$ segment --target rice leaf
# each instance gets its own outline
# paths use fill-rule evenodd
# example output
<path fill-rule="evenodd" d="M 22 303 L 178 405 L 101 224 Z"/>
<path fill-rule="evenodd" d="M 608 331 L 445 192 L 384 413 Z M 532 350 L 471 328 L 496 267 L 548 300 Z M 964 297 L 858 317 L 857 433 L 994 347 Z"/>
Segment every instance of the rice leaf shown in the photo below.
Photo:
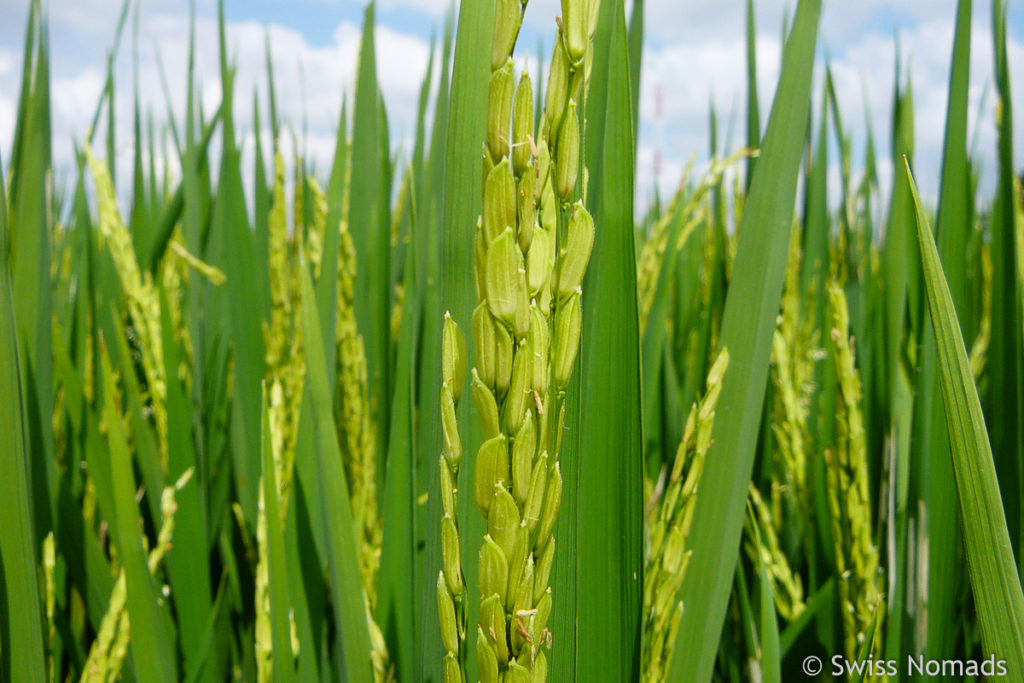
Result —
<path fill-rule="evenodd" d="M 717 494 L 698 497 L 689 544 L 694 552 L 682 592 L 684 607 L 670 679 L 699 682 L 711 680 L 715 654 L 727 606 L 733 567 L 736 561 L 767 379 L 771 340 L 781 296 L 803 138 L 808 112 L 813 59 L 821 6 L 820 0 L 801 0 L 786 47 L 781 77 L 764 140 L 762 156 L 755 173 L 741 222 L 736 258 L 722 323 L 721 344 L 730 351 L 731 365 L 723 385 L 702 487 Z"/>
<path fill-rule="evenodd" d="M 53 527 L 53 492 L 56 486 L 55 449 L 51 417 L 53 412 L 51 339 L 52 289 L 50 285 L 51 241 L 54 213 L 51 197 L 51 126 L 48 29 L 45 17 L 36 0 L 30 13 L 29 30 L 35 40 L 27 40 L 21 93 L 9 187 L 8 242 L 12 302 L 20 352 L 24 415 L 33 494 L 31 498 L 38 544 Z"/>
<path fill-rule="evenodd" d="M 756 30 L 754 4 L 754 0 L 747 0 L 746 7 L 746 45 L 747 67 L 747 147 L 751 149 L 759 149 L 761 142 L 761 127 L 757 77 L 756 40 Z M 752 155 L 747 159 L 745 189 L 749 192 L 758 157 Z"/>
<path fill-rule="evenodd" d="M 414 597 L 417 576 L 415 563 L 409 560 L 416 556 L 415 539 L 415 526 L 416 515 L 414 489 L 415 407 L 414 383 L 416 375 L 416 331 L 421 327 L 415 293 L 407 289 L 402 309 L 402 325 L 396 360 L 396 386 L 393 399 L 391 429 L 382 502 L 382 521 L 385 532 L 381 552 L 377 621 L 381 626 L 388 644 L 388 650 L 399 680 L 412 680 L 414 668 L 414 635 L 416 608 Z M 413 287 L 415 254 L 409 253 L 405 269 L 407 287 Z"/>
<path fill-rule="evenodd" d="M 936 336 L 941 382 L 967 558 L 984 651 L 1005 660 L 1008 672 L 1024 672 L 1024 598 L 1014 559 L 991 446 L 986 431 L 980 403 L 949 288 L 944 276 L 937 248 L 907 163 L 905 163 L 916 211 L 917 229 L 929 309 Z"/>
<path fill-rule="evenodd" d="M 386 453 L 388 414 L 390 407 L 390 397 L 387 391 L 390 381 L 389 361 L 390 357 L 390 235 L 389 196 L 382 182 L 389 159 L 380 146 L 382 130 L 381 100 L 377 82 L 374 34 L 375 20 L 375 6 L 372 2 L 365 11 L 354 102 L 353 125 L 351 199 L 348 220 L 358 260 L 366 265 L 359 270 L 362 275 L 361 295 L 354 299 L 358 326 L 366 342 L 368 382 L 371 405 L 377 406 L 376 423 L 378 427 L 377 453 Z"/>
<path fill-rule="evenodd" d="M 767 568 L 762 560 L 764 554 L 759 533 L 755 524 L 758 563 L 756 569 L 757 574 L 760 600 L 760 620 L 759 629 L 761 649 L 761 673 L 763 683 L 781 683 L 781 655 L 780 636 L 775 606 L 774 592 Z"/>
<path fill-rule="evenodd" d="M 367 611 L 360 576 L 354 525 L 333 415 L 331 395 L 327 382 L 324 346 L 315 340 L 323 340 L 311 277 L 304 263 L 301 268 L 301 295 L 303 335 L 307 367 L 307 389 L 313 414 L 322 518 L 327 540 L 326 544 L 332 603 L 337 633 L 337 656 L 342 679 L 358 683 L 371 681 L 370 656 L 371 649 L 367 621 Z"/>
<path fill-rule="evenodd" d="M 206 550 L 208 546 L 206 508 L 200 488 L 201 482 L 197 481 L 195 485 L 187 486 L 176 494 L 175 530 L 174 545 L 167 558 L 181 637 L 181 644 L 186 666 L 199 656 L 203 642 L 201 638 L 212 608 L 211 580 Z M 173 483 L 188 470 L 197 467 L 197 462 L 187 392 L 179 380 L 180 353 L 176 343 L 166 292 L 161 288 L 161 324 L 166 384 L 168 433 L 167 479 Z M 154 500 L 163 487 L 149 492 Z"/>
<path fill-rule="evenodd" d="M 122 420 L 122 415 L 115 402 L 116 387 L 105 345 L 101 339 L 101 357 L 104 393 L 104 418 L 110 450 L 110 464 L 117 524 L 115 535 L 118 552 L 126 578 L 128 612 L 131 624 L 132 654 L 136 673 L 141 679 L 149 681 L 174 681 L 177 677 L 177 663 L 174 651 L 174 639 L 168 614 L 161 609 L 158 590 L 148 569 L 139 513 L 134 499 L 136 488 Z"/>
<path fill-rule="evenodd" d="M 1024 337 L 1021 333 L 1021 292 L 1017 266 L 1019 257 L 1014 215 L 1015 199 L 1014 187 L 1013 106 L 1007 49 L 1007 0 L 992 0 L 992 33 L 997 104 L 997 154 L 999 173 L 996 198 L 991 217 L 991 250 L 993 274 L 991 339 L 988 363 L 994 369 L 989 378 L 989 388 L 985 410 L 993 452 L 1014 555 L 1020 564 L 1021 506 L 1021 474 L 1024 457 L 1024 384 L 1020 375 L 1024 368 Z"/>
<path fill-rule="evenodd" d="M 443 203 L 440 306 L 437 311 L 425 310 L 423 366 L 430 370 L 420 379 L 433 381 L 426 390 L 436 397 L 441 383 L 439 366 L 441 330 L 441 313 L 447 309 L 461 327 L 468 330 L 475 301 L 473 283 L 473 231 L 481 209 L 480 181 L 482 173 L 481 143 L 485 137 L 490 57 L 494 20 L 494 5 L 488 2 L 460 3 L 452 71 L 444 171 Z M 433 585 L 441 565 L 440 534 L 436 532 L 437 519 L 441 519 L 440 487 L 437 466 L 442 441 L 439 422 L 433 419 L 429 428 L 429 438 L 417 455 L 429 483 L 426 508 L 428 531 L 423 570 L 420 627 L 422 637 L 420 671 L 437 673 L 442 651 L 437 625 L 436 594 L 426 588 Z M 458 522 L 463 570 L 467 583 L 467 595 L 476 595 L 478 547 L 487 525 L 476 508 L 471 495 L 459 496 Z M 482 440 L 478 421 L 469 415 L 471 401 L 460 401 L 457 423 L 468 432 L 461 435 L 465 451 L 474 454 Z M 475 648 L 469 648 L 463 669 L 468 681 L 479 678 Z M 478 600 L 469 600 L 465 624 L 477 624 Z M 425 403 L 420 415 L 439 415 L 439 403 L 430 397 Z M 464 490 L 470 491 L 469 467 L 462 469 L 462 481 L 455 484 Z M 468 367 L 475 365 L 475 350 L 469 348 Z"/>
<path fill-rule="evenodd" d="M 634 0 L 628 25 L 628 47 L 630 68 L 631 100 L 631 110 L 633 114 L 633 133 L 634 147 L 638 150 L 639 111 L 643 50 L 644 24 L 644 12 L 645 0 Z M 537 84 L 541 83 L 542 79 L 538 77 Z M 637 162 L 634 158 L 634 168 Z"/>
<path fill-rule="evenodd" d="M 942 659 L 953 656 L 958 625 L 956 606 L 961 601 L 957 585 L 963 566 L 957 552 L 961 542 L 956 511 L 949 503 L 956 491 L 946 421 L 943 414 L 935 334 L 925 325 L 920 377 L 921 429 L 923 436 L 916 460 L 927 462 L 927 489 L 924 493 L 928 528 L 928 602 L 925 653 L 928 658 Z M 969 75 L 971 44 L 971 0 L 959 0 L 950 79 L 940 197 L 936 229 L 939 251 L 955 308 L 961 320 L 968 314 L 966 263 L 968 232 L 971 225 L 968 208 L 970 195 L 967 143 Z"/>
<path fill-rule="evenodd" d="M 556 598 L 552 621 L 557 644 L 551 655 L 551 680 L 639 680 L 640 668 L 640 609 L 643 578 L 642 451 L 639 338 L 633 229 L 633 141 L 627 34 L 623 2 L 605 2 L 594 44 L 596 73 L 604 74 L 605 88 L 592 87 L 591 98 L 606 97 L 588 104 L 588 111 L 603 110 L 603 124 L 588 120 L 588 151 L 600 150 L 588 159 L 597 230 L 591 260 L 583 286 L 586 298 L 578 375 L 579 397 L 567 403 L 567 433 L 563 438 L 563 511 L 555 531 L 559 544 L 552 583 Z"/>
<path fill-rule="evenodd" d="M 0 643 L 0 677 L 14 681 L 17 675 L 35 680 L 46 680 L 46 668 L 43 649 L 42 611 L 37 583 L 36 544 L 32 511 L 32 489 L 30 485 L 30 465 L 24 413 L 24 400 L 19 367 L 20 352 L 16 332 L 9 264 L 9 239 L 4 182 L 0 176 L 0 393 L 0 432 L 6 435 L 5 455 L 0 460 L 0 498 L 5 501 L 0 519 Z"/>

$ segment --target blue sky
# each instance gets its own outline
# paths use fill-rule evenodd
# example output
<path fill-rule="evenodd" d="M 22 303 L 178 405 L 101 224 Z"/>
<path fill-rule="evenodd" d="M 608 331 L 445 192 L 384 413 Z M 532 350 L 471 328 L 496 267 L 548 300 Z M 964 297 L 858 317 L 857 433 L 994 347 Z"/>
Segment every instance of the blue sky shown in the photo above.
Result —
<path fill-rule="evenodd" d="M 638 177 L 642 203 L 656 183 L 666 192 L 675 186 L 690 155 L 706 160 L 708 106 L 713 98 L 725 129 L 732 117 L 734 145 L 743 140 L 742 113 L 745 109 L 744 0 L 647 0 Z M 956 0 L 826 0 L 822 24 L 822 51 L 831 58 L 847 126 L 861 147 L 865 132 L 864 94 L 870 103 L 870 116 L 882 151 L 887 144 L 896 34 L 910 63 L 917 108 L 917 170 L 926 195 L 936 192 Z M 308 114 L 308 149 L 320 168 L 327 168 L 343 91 L 351 94 L 364 3 L 357 0 L 225 0 L 231 47 L 239 65 L 237 122 L 243 132 L 251 120 L 250 92 L 263 84 L 263 31 L 271 31 L 282 112 L 298 128 L 305 110 Z M 111 43 L 121 0 L 47 0 L 53 47 L 55 154 L 58 166 L 70 160 L 72 136 L 82 137 L 102 85 L 106 52 Z M 441 32 L 450 0 L 378 0 L 377 55 L 395 145 L 408 145 L 414 125 L 416 95 L 426 67 L 431 36 Z M 165 110 L 153 45 L 159 45 L 177 113 L 181 114 L 189 4 L 181 0 L 143 0 L 139 17 L 140 97 L 159 120 Z M 27 0 L 0 0 L 0 135 L 0 153 L 7 157 L 13 128 Z M 975 2 L 972 67 L 972 128 L 977 126 L 980 157 L 990 177 L 994 153 L 993 94 L 983 112 L 978 108 L 992 79 L 989 2 Z M 779 60 L 782 17 L 796 5 L 793 0 L 759 0 L 756 4 L 762 117 L 767 117 Z M 220 97 L 216 73 L 215 3 L 198 0 L 199 32 L 198 61 L 204 96 L 212 109 Z M 530 0 L 518 54 L 536 55 L 538 43 L 550 47 L 559 0 Z M 1014 72 L 1014 101 L 1018 123 L 1024 120 L 1024 2 L 1011 0 L 1010 63 Z M 127 38 L 119 64 L 119 125 L 125 145 L 130 138 L 131 37 Z M 1024 162 L 1024 127 L 1018 125 L 1017 159 Z M 132 149 L 119 147 L 119 162 L 130 161 Z M 887 160 L 881 169 L 884 177 L 890 173 Z"/>

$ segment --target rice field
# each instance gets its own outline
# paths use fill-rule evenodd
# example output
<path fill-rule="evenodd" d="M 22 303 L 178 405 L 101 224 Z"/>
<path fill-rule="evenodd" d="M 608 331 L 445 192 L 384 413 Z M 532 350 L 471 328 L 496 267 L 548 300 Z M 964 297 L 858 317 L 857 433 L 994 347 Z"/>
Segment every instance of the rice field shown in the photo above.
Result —
<path fill-rule="evenodd" d="M 747 96 L 744 145 L 726 149 L 711 112 L 708 167 L 689 166 L 674 193 L 638 199 L 636 143 L 645 1 L 563 0 L 540 70 L 524 71 L 519 36 L 527 1 L 463 2 L 455 11 L 422 80 L 412 150 L 397 154 L 377 73 L 374 4 L 366 9 L 354 91 L 341 110 L 331 167 L 316 170 L 278 107 L 269 38 L 266 75 L 255 93 L 235 91 L 236 68 L 220 11 L 220 104 L 205 108 L 190 49 L 184 115 L 145 126 L 135 93 L 131 174 L 116 173 L 115 60 L 133 3 L 125 1 L 102 91 L 87 135 L 69 142 L 52 137 L 49 37 L 44 3 L 30 1 L 14 138 L 0 173 L 0 681 L 311 681 L 560 682 L 1024 680 L 1024 291 L 1024 193 L 1015 158 L 1006 0 L 991 0 L 997 174 L 988 184 L 968 134 L 973 2 L 958 0 L 946 110 L 941 168 L 914 168 L 915 108 L 909 64 L 897 56 L 891 140 L 853 139 L 828 64 L 818 62 L 822 0 L 798 0 L 787 23 L 780 75 L 770 99 L 758 100 L 754 0 L 746 2 Z M 73 142 L 75 173 L 55 174 L 52 149 Z M 940 183 L 936 202 L 922 202 L 916 187 L 923 178 Z M 888 158 L 894 170 L 890 191 L 881 189 L 879 165 Z M 254 131 L 236 126 L 236 115 L 252 106 Z M 243 135 L 255 140 L 254 155 L 242 154 Z M 839 188 L 828 172 L 838 151 Z"/>

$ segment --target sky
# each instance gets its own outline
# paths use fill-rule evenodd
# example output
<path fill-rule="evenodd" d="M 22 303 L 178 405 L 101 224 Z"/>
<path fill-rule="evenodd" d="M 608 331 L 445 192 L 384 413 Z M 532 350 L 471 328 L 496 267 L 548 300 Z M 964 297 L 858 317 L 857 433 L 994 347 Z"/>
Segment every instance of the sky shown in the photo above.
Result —
<path fill-rule="evenodd" d="M 663 196 L 673 191 L 688 160 L 696 154 L 698 168 L 708 160 L 708 112 L 712 103 L 719 116 L 721 137 L 734 148 L 745 142 L 746 80 L 744 0 L 646 0 L 645 43 L 640 91 L 640 132 L 638 144 L 638 205 L 646 205 L 657 185 Z M 909 67 L 916 108 L 916 173 L 926 200 L 937 195 L 956 0 L 825 0 L 820 36 L 815 91 L 819 92 L 826 57 L 832 66 L 845 127 L 854 140 L 854 169 L 860 162 L 869 121 L 878 142 L 883 187 L 891 173 L 888 149 L 896 38 Z M 266 116 L 264 35 L 271 39 L 280 113 L 298 131 L 307 126 L 306 148 L 316 167 L 326 174 L 334 148 L 334 135 L 344 94 L 351 98 L 365 2 L 361 0 L 225 0 L 229 46 L 238 68 L 235 115 L 244 150 L 252 152 L 252 93 L 256 91 Z M 104 82 L 106 55 L 111 46 L 122 0 L 43 0 L 51 29 L 54 155 L 58 177 L 71 172 L 72 140 L 84 137 Z M 416 104 L 434 36 L 441 34 L 452 0 L 377 0 L 376 42 L 379 79 L 386 103 L 392 140 L 398 153 L 408 155 L 415 128 Z M 175 115 L 181 120 L 188 46 L 188 3 L 181 0 L 141 0 L 138 16 L 139 91 L 144 111 L 151 110 L 158 124 L 166 118 L 167 104 L 162 90 L 158 57 L 162 61 Z M 975 2 L 972 37 L 970 133 L 976 138 L 984 191 L 994 186 L 995 131 L 990 2 Z M 9 158 L 20 79 L 24 30 L 29 0 L 0 0 L 0 158 Z M 766 122 L 779 69 L 783 17 L 793 12 L 796 0 L 756 0 L 760 110 Z M 215 1 L 197 0 L 197 65 L 206 111 L 213 111 L 219 99 Z M 1015 150 L 1018 169 L 1024 162 L 1024 1 L 1010 0 L 1009 60 L 1018 125 Z M 542 48 L 549 53 L 560 0 L 530 0 L 516 56 L 521 67 Z M 132 36 L 129 28 L 117 64 L 118 167 L 132 162 L 131 131 Z M 833 148 L 830 173 L 834 197 L 839 173 Z"/>

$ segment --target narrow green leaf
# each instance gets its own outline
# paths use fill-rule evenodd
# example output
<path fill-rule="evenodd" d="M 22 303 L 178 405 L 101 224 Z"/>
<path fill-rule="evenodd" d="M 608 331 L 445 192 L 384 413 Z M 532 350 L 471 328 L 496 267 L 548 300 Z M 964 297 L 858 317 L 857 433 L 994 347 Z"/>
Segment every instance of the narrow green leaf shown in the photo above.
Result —
<path fill-rule="evenodd" d="M 780 302 L 805 124 L 808 114 L 812 70 L 821 0 L 801 0 L 786 47 L 781 77 L 764 141 L 762 157 L 755 173 L 739 231 L 740 239 L 723 318 L 721 345 L 730 351 L 730 370 L 724 381 L 705 471 L 702 480 L 702 490 L 715 492 L 714 496 L 698 496 L 689 544 L 693 554 L 682 591 L 684 608 L 670 679 L 699 682 L 711 680 L 715 653 L 727 607 L 732 571 L 735 566 L 765 391 L 772 335 Z"/>
<path fill-rule="evenodd" d="M 116 385 L 104 344 L 101 339 L 101 354 L 104 394 L 104 415 L 110 452 L 110 463 L 117 523 L 115 534 L 118 552 L 126 577 L 128 611 L 131 622 L 132 654 L 136 673 L 143 681 L 174 681 L 178 677 L 173 636 L 168 627 L 170 623 L 166 613 L 161 613 L 158 590 L 148 569 L 138 508 L 134 501 L 136 488 L 122 420 L 122 415 L 115 402 Z"/>
<path fill-rule="evenodd" d="M 551 680 L 638 680 L 640 672 L 640 611 L 643 576 L 643 464 L 640 401 L 640 348 L 633 229 L 634 154 L 627 33 L 623 2 L 605 2 L 595 42 L 595 72 L 604 74 L 605 89 L 592 88 L 590 97 L 606 97 L 588 104 L 588 112 L 597 108 L 605 112 L 598 122 L 588 121 L 588 149 L 601 151 L 588 159 L 597 230 L 591 260 L 583 285 L 584 309 L 577 398 L 568 401 L 562 461 L 564 479 L 563 511 L 555 531 L 559 543 L 554 572 L 555 609 L 552 618 L 555 646 L 551 654 Z"/>
<path fill-rule="evenodd" d="M 1006 661 L 1007 669 L 1012 676 L 1024 671 L 1024 597 L 1011 549 L 1011 542 L 1000 494 L 993 455 L 970 365 L 953 302 L 927 218 L 921 205 L 913 179 L 905 162 L 916 212 L 919 241 L 929 309 L 936 336 L 943 401 L 945 408 L 968 565 L 984 651 Z"/>
<path fill-rule="evenodd" d="M 16 333 L 19 340 L 24 414 L 33 495 L 31 499 L 38 544 L 51 529 L 54 512 L 52 493 L 56 486 L 55 450 L 51 417 L 53 412 L 51 339 L 52 289 L 50 284 L 51 238 L 54 216 L 51 200 L 51 126 L 48 28 L 37 1 L 30 16 L 29 32 L 35 35 L 27 47 L 24 79 L 21 85 L 22 106 L 17 123 L 16 140 L 22 147 L 12 160 L 8 223 L 9 270 Z"/>
<path fill-rule="evenodd" d="M 390 398 L 387 391 L 390 380 L 390 220 L 386 209 L 390 200 L 382 183 L 388 160 L 381 152 L 381 101 L 377 82 L 374 34 L 375 5 L 371 2 L 365 13 L 356 85 L 353 120 L 351 198 L 348 219 L 357 257 L 361 265 L 362 294 L 354 299 L 358 325 L 366 343 L 368 382 L 371 404 L 377 408 L 376 423 L 378 428 L 377 453 L 386 453 L 388 416 Z"/>
<path fill-rule="evenodd" d="M 756 40 L 756 30 L 754 6 L 754 0 L 747 0 L 746 9 L 747 100 L 747 146 L 751 149 L 759 149 L 761 141 L 761 127 L 757 77 Z M 746 174 L 746 190 L 749 191 L 757 161 L 757 156 L 752 156 L 747 159 Z"/>
<path fill-rule="evenodd" d="M 390 659 L 396 666 L 397 680 L 413 680 L 414 667 L 416 608 L 414 597 L 417 577 L 415 563 L 409 560 L 416 556 L 415 539 L 416 509 L 414 491 L 415 404 L 414 383 L 417 376 L 415 358 L 417 347 L 416 333 L 420 327 L 419 311 L 416 305 L 416 293 L 409 290 L 415 281 L 413 268 L 415 254 L 410 253 L 406 261 L 404 280 L 407 286 L 402 312 L 403 322 L 397 351 L 396 378 L 384 489 L 382 500 L 382 523 L 385 532 L 382 546 L 377 609 L 377 620 L 386 638 Z"/>
<path fill-rule="evenodd" d="M 423 367 L 431 369 L 420 379 L 429 382 L 427 392 L 438 397 L 441 383 L 439 364 L 442 314 L 446 309 L 463 329 L 469 330 L 475 299 L 473 287 L 473 231 L 481 211 L 480 187 L 482 171 L 481 143 L 485 138 L 491 44 L 494 21 L 494 4 L 487 2 L 460 3 L 448 111 L 441 227 L 443 244 L 440 263 L 441 285 L 439 305 L 436 311 L 429 306 L 425 309 Z M 438 402 L 432 397 L 426 400 L 420 414 L 430 416 L 429 438 L 417 454 L 428 483 L 425 532 L 427 538 L 423 569 L 420 622 L 422 641 L 420 671 L 433 680 L 440 680 L 440 662 L 444 652 L 440 644 L 435 593 L 422 587 L 431 586 L 441 565 L 440 538 L 437 525 L 441 517 L 440 486 L 437 466 L 441 443 Z M 478 548 L 487 526 L 469 494 L 459 497 L 458 524 L 462 545 L 461 554 L 467 594 L 476 595 Z M 471 401 L 460 401 L 458 419 L 465 452 L 474 454 L 481 441 L 479 422 L 470 412 Z M 468 680 L 478 679 L 475 648 L 469 646 L 463 670 Z M 477 624 L 478 600 L 470 599 L 467 606 L 466 624 Z M 471 468 L 463 466 L 456 486 L 469 492 Z M 468 367 L 475 365 L 475 349 L 469 348 Z"/>
<path fill-rule="evenodd" d="M 808 625 L 826 608 L 834 603 L 834 594 L 835 578 L 829 578 L 806 602 L 804 609 L 796 619 L 787 625 L 780 635 L 780 658 L 785 659 L 797 639 Z"/>
<path fill-rule="evenodd" d="M 327 537 L 328 570 L 331 581 L 331 599 L 337 632 L 337 657 L 342 679 L 357 683 L 372 681 L 370 662 L 370 644 L 367 620 L 367 610 L 362 589 L 357 556 L 357 546 L 347 484 L 338 443 L 323 345 L 314 341 L 323 339 L 312 282 L 307 268 L 304 263 L 301 268 L 301 289 L 303 338 L 309 342 L 304 345 L 307 367 L 307 388 L 313 413 L 322 515 Z"/>
<path fill-rule="evenodd" d="M 631 89 L 631 110 L 633 114 L 633 129 L 634 153 L 638 148 L 639 108 L 641 83 L 644 29 L 644 12 L 645 0 L 634 0 L 628 26 L 628 47 L 630 68 L 629 72 Z M 637 161 L 634 157 L 634 168 Z M 536 82 L 542 82 L 539 77 Z"/>
<path fill-rule="evenodd" d="M 1021 292 L 1017 266 L 1019 257 L 1014 214 L 1015 205 L 1013 147 L 1013 105 L 1007 50 L 1007 0 L 992 0 L 992 28 L 997 100 L 997 149 L 999 174 L 996 198 L 991 217 L 991 248 L 993 276 L 990 349 L 988 363 L 995 371 L 990 373 L 986 411 L 999 482 L 1015 556 L 1020 563 L 1021 505 L 1021 475 L 1024 456 L 1024 379 L 1024 338 L 1021 333 Z"/>
<path fill-rule="evenodd" d="M 232 445 L 238 497 L 248 523 L 255 530 L 259 469 L 258 440 L 260 381 L 264 375 L 265 364 L 261 323 L 261 305 L 252 303 L 253 295 L 261 290 L 253 267 L 253 234 L 249 227 L 239 164 L 241 156 L 232 141 L 225 143 L 213 219 L 218 231 L 218 239 L 222 245 L 220 254 L 227 279 L 223 294 L 227 317 L 225 326 L 232 344 L 235 365 L 232 419 Z M 225 113 L 224 136 L 228 137 L 230 114 Z"/>
<path fill-rule="evenodd" d="M 32 491 L 30 484 L 30 465 L 23 404 L 24 399 L 19 368 L 19 353 L 14 314 L 8 257 L 9 239 L 4 182 L 0 176 L 0 432 L 5 435 L 5 455 L 0 460 L 0 499 L 5 501 L 0 519 L 0 677 L 12 681 L 19 677 L 45 681 L 46 673 L 43 649 L 42 613 L 37 581 L 36 538 L 33 526 Z"/>
<path fill-rule="evenodd" d="M 956 606 L 961 601 L 957 588 L 962 562 L 957 555 L 960 542 L 956 509 L 948 504 L 956 492 L 947 430 L 940 397 L 938 362 L 934 332 L 925 326 L 921 377 L 922 431 L 928 433 L 917 459 L 927 462 L 925 501 L 928 530 L 928 594 L 926 657 L 938 659 L 953 657 L 957 629 Z M 966 255 L 969 226 L 968 208 L 970 187 L 967 148 L 970 44 L 972 0 L 959 0 L 950 79 L 939 208 L 936 228 L 939 251 L 955 308 L 961 318 L 967 313 Z"/>
<path fill-rule="evenodd" d="M 206 508 L 200 487 L 201 481 L 197 481 L 195 485 L 187 486 L 176 494 L 175 536 L 173 546 L 167 558 L 180 633 L 181 646 L 186 664 L 199 656 L 203 643 L 201 638 L 212 608 L 211 579 L 206 550 L 208 546 Z M 180 382 L 178 372 L 180 356 L 166 294 L 161 287 L 160 307 L 163 354 L 165 365 L 168 439 L 167 472 L 169 481 L 176 481 L 189 469 L 198 469 L 197 457 L 193 440 L 192 419 L 186 388 Z"/>

